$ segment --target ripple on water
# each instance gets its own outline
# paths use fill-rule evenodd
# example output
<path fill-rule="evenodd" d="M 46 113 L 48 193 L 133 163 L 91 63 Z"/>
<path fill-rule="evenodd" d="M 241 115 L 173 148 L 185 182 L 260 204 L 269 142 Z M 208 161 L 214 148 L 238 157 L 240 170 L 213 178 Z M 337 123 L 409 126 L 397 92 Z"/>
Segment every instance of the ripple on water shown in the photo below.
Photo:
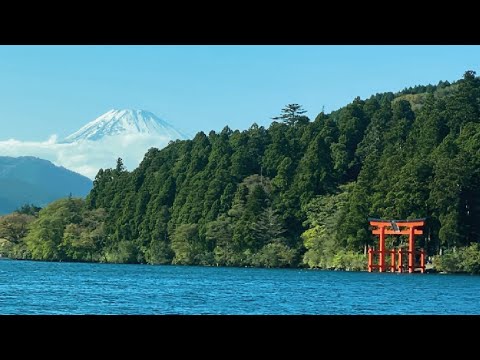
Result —
<path fill-rule="evenodd" d="M 161 266 L 63 263 L 55 263 L 5 260 L 0 262 L 0 314 L 266 314 L 448 314 L 480 314 L 480 277 L 476 276 L 385 274 L 358 272 L 341 272 L 276 269 Z"/>

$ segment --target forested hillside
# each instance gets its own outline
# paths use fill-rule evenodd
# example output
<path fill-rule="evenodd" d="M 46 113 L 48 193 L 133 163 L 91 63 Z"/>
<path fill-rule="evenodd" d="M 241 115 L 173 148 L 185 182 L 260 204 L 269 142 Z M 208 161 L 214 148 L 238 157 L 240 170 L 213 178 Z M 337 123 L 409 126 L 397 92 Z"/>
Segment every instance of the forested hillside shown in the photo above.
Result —
<path fill-rule="evenodd" d="M 437 85 L 419 86 L 396 93 L 377 94 L 365 100 L 358 98 L 346 106 L 329 114 L 320 113 L 314 120 L 305 117 L 301 106 L 296 104 L 286 106 L 267 129 L 254 124 L 244 132 L 225 127 L 221 132 L 198 133 L 193 140 L 171 142 L 164 150 L 150 149 L 137 169 L 127 172 L 119 158 L 116 168 L 100 170 L 95 179 L 93 188 L 86 200 L 66 199 L 47 206 L 31 224 L 30 230 L 23 243 L 22 256 L 41 259 L 242 266 L 291 267 L 306 265 L 310 267 L 359 269 L 365 266 L 364 249 L 374 241 L 368 229 L 368 217 L 395 219 L 427 218 L 426 233 L 418 242 L 432 255 L 480 242 L 480 80 L 473 71 L 467 71 L 462 79 L 452 84 L 441 82 Z M 397 246 L 405 239 L 391 237 Z"/>

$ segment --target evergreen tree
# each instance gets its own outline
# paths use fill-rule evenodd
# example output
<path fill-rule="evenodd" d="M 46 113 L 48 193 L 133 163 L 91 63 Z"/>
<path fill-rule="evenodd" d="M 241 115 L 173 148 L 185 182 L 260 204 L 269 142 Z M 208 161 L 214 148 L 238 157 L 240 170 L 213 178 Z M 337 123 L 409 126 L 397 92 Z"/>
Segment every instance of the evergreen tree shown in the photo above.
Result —
<path fill-rule="evenodd" d="M 303 109 L 301 105 L 297 104 L 289 104 L 284 108 L 282 110 L 281 115 L 271 118 L 274 120 L 280 120 L 284 122 L 288 125 L 292 125 L 293 126 L 300 122 L 308 122 L 308 118 L 301 115 L 307 112 L 307 111 Z"/>
<path fill-rule="evenodd" d="M 477 250 L 473 244 L 480 242 L 480 80 L 473 71 L 467 71 L 459 82 L 410 87 L 396 94 L 391 92 L 372 95 L 366 101 L 356 97 L 353 102 L 329 114 L 322 112 L 311 123 L 300 104 L 288 104 L 267 128 L 255 124 L 243 131 L 225 128 L 220 132 L 199 133 L 191 140 L 172 142 L 163 149 L 150 148 L 138 167 L 129 173 L 119 157 L 114 168 L 98 170 L 92 190 L 85 201 L 69 196 L 40 209 L 32 205 L 0 218 L 0 236 L 4 239 L 2 251 L 13 257 L 49 260 L 125 262 L 133 263 L 284 267 L 302 265 L 325 268 L 354 269 L 364 266 L 366 247 L 373 244 L 367 218 L 428 218 L 424 234 L 418 241 L 432 256 L 444 251 L 448 254 L 442 266 L 458 269 L 476 269 L 475 262 L 463 261 L 465 253 L 475 257 Z M 458 255 L 448 255 L 458 250 Z"/>

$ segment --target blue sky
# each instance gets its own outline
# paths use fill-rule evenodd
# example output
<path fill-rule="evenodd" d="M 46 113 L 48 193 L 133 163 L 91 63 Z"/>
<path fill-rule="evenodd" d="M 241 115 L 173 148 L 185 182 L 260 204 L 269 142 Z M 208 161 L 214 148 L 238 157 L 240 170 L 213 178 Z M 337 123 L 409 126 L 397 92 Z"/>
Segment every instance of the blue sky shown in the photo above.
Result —
<path fill-rule="evenodd" d="M 0 46 L 0 105 L 1 140 L 14 138 L 23 141 L 36 141 L 45 140 L 55 133 L 61 139 L 112 108 L 133 108 L 150 110 L 176 127 L 191 134 L 198 131 L 221 130 L 226 124 L 233 129 L 246 129 L 254 122 L 266 127 L 287 103 L 301 103 L 312 120 L 324 107 L 327 113 L 351 102 L 357 95 L 364 99 L 377 92 L 394 91 L 420 84 L 436 83 L 440 80 L 454 81 L 460 78 L 466 70 L 480 71 L 480 46 L 216 46 Z"/>

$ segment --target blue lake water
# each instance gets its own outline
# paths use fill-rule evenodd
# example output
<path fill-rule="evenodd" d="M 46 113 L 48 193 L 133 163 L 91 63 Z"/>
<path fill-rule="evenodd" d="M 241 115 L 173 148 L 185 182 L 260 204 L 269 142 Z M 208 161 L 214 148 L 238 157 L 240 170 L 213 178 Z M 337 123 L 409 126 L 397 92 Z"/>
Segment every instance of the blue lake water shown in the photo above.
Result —
<path fill-rule="evenodd" d="M 322 315 L 343 314 L 480 314 L 480 276 L 419 274 L 385 274 L 360 272 L 344 272 L 291 269 L 268 269 L 133 265 L 38 262 L 26 261 L 0 260 L 0 314 L 317 314 Z"/>

